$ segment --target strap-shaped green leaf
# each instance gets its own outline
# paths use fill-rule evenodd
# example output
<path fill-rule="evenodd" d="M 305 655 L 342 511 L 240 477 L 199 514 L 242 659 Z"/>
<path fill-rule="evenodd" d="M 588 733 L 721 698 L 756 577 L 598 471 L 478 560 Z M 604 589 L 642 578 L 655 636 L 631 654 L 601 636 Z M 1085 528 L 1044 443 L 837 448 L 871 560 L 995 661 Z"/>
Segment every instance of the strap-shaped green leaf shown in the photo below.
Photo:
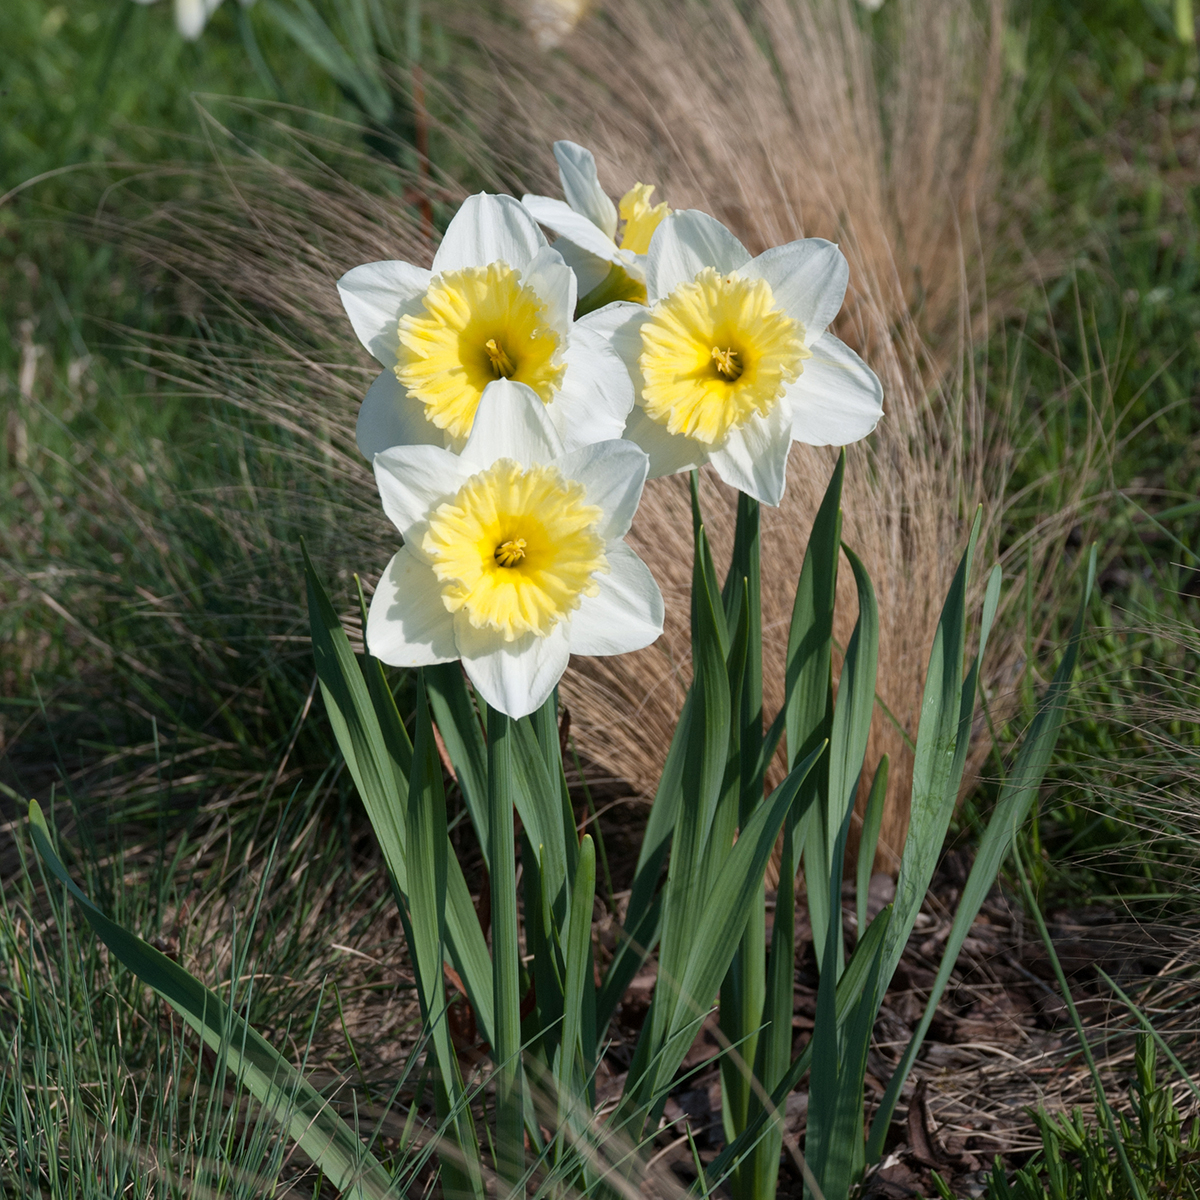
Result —
<path fill-rule="evenodd" d="M 771 1092 L 769 1104 L 760 1108 L 744 1129 L 718 1156 L 706 1173 L 708 1187 L 712 1189 L 719 1185 L 759 1142 L 768 1123 L 784 1111 L 787 1097 L 811 1066 L 814 1048 L 811 1037 L 801 1054 L 795 1059 L 784 1077 Z M 837 985 L 835 1010 L 839 1030 L 863 993 L 880 949 L 885 940 L 891 914 L 890 906 L 873 921 L 855 951 Z"/>
<path fill-rule="evenodd" d="M 870 880 L 873 868 L 886 798 L 889 772 L 889 757 L 885 753 L 881 758 L 875 772 L 864 813 L 856 866 L 856 922 L 857 936 L 861 940 L 866 928 L 866 914 Z"/>
<path fill-rule="evenodd" d="M 580 846 L 580 854 L 573 887 L 570 916 L 566 939 L 566 973 L 561 1045 L 555 1081 L 558 1095 L 558 1122 L 560 1148 L 568 1121 L 586 1097 L 586 1084 L 590 1077 L 589 1053 L 583 1031 L 583 1024 L 587 1006 L 587 992 L 593 985 L 589 977 L 592 958 L 591 929 L 596 869 L 594 844 L 590 836 L 585 835 Z"/>
<path fill-rule="evenodd" d="M 971 722 L 963 723 L 963 707 L 973 706 L 975 693 L 975 671 L 964 681 L 967 588 L 981 517 L 977 513 L 967 547 L 957 569 L 940 616 L 929 661 L 919 723 L 913 772 L 909 829 L 901 860 L 887 954 L 881 985 L 886 987 L 897 964 L 929 887 L 960 786 Z"/>
<path fill-rule="evenodd" d="M 441 1154 L 444 1189 L 448 1196 L 470 1195 L 482 1200 L 484 1189 L 475 1131 L 447 1021 L 443 963 L 448 858 L 450 854 L 441 766 L 436 750 L 423 679 L 417 687 L 416 737 L 407 803 L 407 844 L 409 848 L 408 931 L 424 1027 L 430 1037 L 437 1063 L 435 1090 L 438 1117 L 453 1145 L 452 1152 Z"/>
<path fill-rule="evenodd" d="M 223 1056 L 233 1074 L 283 1127 L 340 1192 L 357 1200 L 381 1200 L 400 1195 L 389 1174 L 327 1102 L 292 1065 L 226 1003 L 182 967 L 104 915 L 73 881 L 54 849 L 42 811 L 36 801 L 31 801 L 29 815 L 32 839 L 47 868 L 74 896 L 92 929 L 118 961 L 161 995 L 209 1047 Z"/>
<path fill-rule="evenodd" d="M 648 1019 L 652 1045 L 663 1046 L 670 1030 L 678 991 L 660 986 L 664 979 L 681 981 L 698 931 L 696 915 L 710 894 L 705 871 L 709 835 L 725 781 L 731 712 L 726 662 L 728 647 L 720 630 L 725 621 L 719 611 L 710 573 L 703 564 L 712 562 L 704 527 L 697 530 L 693 591 L 695 619 L 693 705 L 688 727 L 688 747 L 683 760 L 682 802 L 672 845 L 665 899 L 659 961 L 659 983 Z"/>
<path fill-rule="evenodd" d="M 799 793 L 804 778 L 822 752 L 821 745 L 791 771 L 744 828 L 722 868 L 691 917 L 695 932 L 683 971 L 673 977 L 660 972 L 653 1005 L 668 999 L 669 1022 L 648 1056 L 654 1067 L 636 1081 L 631 1066 L 630 1076 L 643 1103 L 648 1106 L 665 1096 L 665 1091 L 693 1040 L 696 1029 L 706 1014 L 735 953 L 748 916 L 751 899 L 758 888 L 783 820 Z"/>
<path fill-rule="evenodd" d="M 354 652 L 305 549 L 304 554 L 313 652 L 320 685 L 332 729 L 375 832 L 388 869 L 400 893 L 407 893 L 405 826 L 408 781 L 388 747 L 378 713 Z M 447 864 L 447 947 L 475 1012 L 478 1027 L 485 1039 L 491 1041 L 493 1013 L 490 958 L 458 860 L 451 854 Z M 379 670 L 377 662 L 367 655 L 368 670 Z M 384 704 L 384 720 L 390 721 L 390 712 Z"/>
<path fill-rule="evenodd" d="M 487 857 L 489 844 L 486 802 L 486 744 L 481 723 L 460 664 L 453 662 L 425 668 L 424 672 L 431 711 L 453 767 L 457 781 L 474 828 L 486 866 L 490 869 Z"/>
<path fill-rule="evenodd" d="M 889 1083 L 874 1119 L 867 1149 L 867 1162 L 877 1162 L 901 1090 L 922 1045 L 961 948 L 1043 780 L 1060 731 L 1077 658 L 1086 610 L 1094 584 L 1096 559 L 1094 546 L 1089 557 L 1084 592 L 1063 657 L 1027 734 L 1014 767 L 1002 786 L 995 810 L 982 837 L 950 931 L 924 1015 Z M 994 569 L 985 599 L 983 643 L 999 600 L 999 568 Z"/>
<path fill-rule="evenodd" d="M 827 938 L 832 938 L 836 952 L 832 963 L 840 976 L 844 961 L 841 928 L 840 890 L 842 859 L 837 843 L 844 842 L 847 819 L 852 809 L 864 759 L 875 700 L 879 631 L 878 611 L 873 586 L 862 563 L 849 547 L 842 546 L 855 576 L 859 614 L 845 654 L 831 728 L 828 762 L 828 785 L 823 804 L 815 806 L 805 852 L 806 877 L 814 946 L 819 962 L 825 963 L 824 947 Z"/>

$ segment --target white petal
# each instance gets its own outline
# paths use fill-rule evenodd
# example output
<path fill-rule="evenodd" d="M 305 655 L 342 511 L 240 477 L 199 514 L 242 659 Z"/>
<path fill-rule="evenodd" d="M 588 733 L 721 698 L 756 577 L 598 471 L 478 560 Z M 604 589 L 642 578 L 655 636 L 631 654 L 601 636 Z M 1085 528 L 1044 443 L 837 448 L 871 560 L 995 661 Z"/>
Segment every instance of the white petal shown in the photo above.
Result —
<path fill-rule="evenodd" d="M 811 346 L 825 331 L 842 306 L 848 282 L 849 270 L 847 260 L 835 244 L 819 238 L 808 238 L 772 248 L 755 258 L 738 272 L 741 276 L 764 279 L 771 287 L 777 306 L 803 325 L 805 345 Z"/>
<path fill-rule="evenodd" d="M 611 238 L 607 237 L 592 221 L 563 202 L 546 197 L 527 194 L 522 197 L 522 203 L 538 222 L 566 240 L 596 256 L 614 262 L 618 261 L 618 248 Z"/>
<path fill-rule="evenodd" d="M 610 323 L 607 319 L 592 321 L 603 309 L 594 314 L 589 314 L 573 325 L 565 361 L 566 368 L 560 389 L 549 407 L 549 415 L 565 447 L 572 448 L 621 437 L 634 399 L 633 385 L 624 362 L 614 346 L 607 330 Z"/>
<path fill-rule="evenodd" d="M 607 542 L 623 537 L 628 530 L 639 503 L 649 466 L 646 453 L 633 443 L 625 440 L 598 443 L 568 452 L 553 462 L 567 478 L 584 484 L 588 503 L 602 507 L 605 515 L 598 531 Z"/>
<path fill-rule="evenodd" d="M 382 451 L 401 445 L 445 445 L 444 433 L 427 419 L 425 406 L 406 392 L 397 379 L 393 370 L 388 368 L 378 376 L 369 389 L 360 409 L 356 429 L 356 439 L 360 452 L 369 460 Z"/>
<path fill-rule="evenodd" d="M 547 407 L 533 390 L 524 384 L 506 379 L 499 379 L 488 384 L 481 397 L 470 436 L 460 454 L 471 467 L 490 467 L 498 458 L 510 458 L 525 466 L 548 462 L 563 453 L 563 444 L 547 412 Z"/>
<path fill-rule="evenodd" d="M 666 427 L 647 417 L 643 409 L 637 405 L 631 410 L 625 429 L 624 438 L 633 442 L 645 451 L 650 461 L 649 478 L 656 478 L 696 468 L 708 461 L 708 447 L 689 437 L 669 433 Z"/>
<path fill-rule="evenodd" d="M 406 543 L 412 543 L 408 533 L 416 524 L 424 522 L 433 509 L 453 496 L 473 472 L 458 456 L 439 446 L 419 445 L 392 448 L 374 456 L 374 472 L 384 511 L 404 537 Z"/>
<path fill-rule="evenodd" d="M 564 341 L 569 334 L 576 303 L 576 277 L 557 250 L 549 246 L 544 246 L 522 273 L 522 282 L 533 290 L 545 305 L 548 322 Z"/>
<path fill-rule="evenodd" d="M 563 140 L 555 143 L 553 148 L 558 165 L 564 192 L 568 205 L 587 218 L 611 241 L 615 236 L 618 219 L 617 209 L 600 185 L 594 157 L 587 149 L 573 142 Z"/>
<path fill-rule="evenodd" d="M 709 460 L 725 483 L 768 505 L 778 506 L 784 493 L 787 459 L 791 444 L 791 410 L 785 395 L 766 416 L 756 416 L 731 433 L 723 446 L 710 452 Z"/>
<path fill-rule="evenodd" d="M 595 577 L 600 589 L 596 596 L 583 598 L 580 607 L 572 616 L 570 624 L 570 649 L 572 653 L 599 656 L 625 653 L 648 646 L 661 635 L 664 617 L 664 605 L 661 593 L 648 568 L 627 544 L 618 540 L 605 548 L 611 572 Z"/>
<path fill-rule="evenodd" d="M 432 269 L 434 274 L 502 261 L 519 271 L 524 269 L 547 243 L 534 218 L 511 196 L 480 193 L 467 198 L 450 223 L 434 258 Z"/>
<path fill-rule="evenodd" d="M 458 657 L 454 634 L 454 618 L 446 609 L 442 600 L 440 586 L 431 567 L 413 557 L 405 547 L 392 558 L 378 584 L 368 611 L 366 639 L 369 652 L 383 662 L 396 666 L 416 667 L 451 661 Z"/>
<path fill-rule="evenodd" d="M 528 634 L 506 643 L 499 634 L 489 630 L 479 630 L 472 626 L 465 612 L 460 610 L 454 621 L 456 647 L 463 660 L 464 669 L 481 698 L 490 706 L 514 718 L 525 716 L 539 708 L 547 699 L 567 667 L 569 652 L 568 622 L 560 622 L 544 639 Z"/>
<path fill-rule="evenodd" d="M 813 358 L 805 361 L 801 375 L 787 390 L 786 400 L 790 402 L 792 411 L 792 435 L 795 440 L 814 445 L 846 445 L 866 437 L 876 426 L 882 414 L 882 389 L 879 379 L 855 352 L 831 334 L 826 333 L 812 346 Z"/>
<path fill-rule="evenodd" d="M 186 40 L 193 41 L 198 39 L 204 28 L 211 10 L 205 0 L 175 0 L 175 18 L 178 31 Z"/>
<path fill-rule="evenodd" d="M 581 249 L 566 239 L 561 237 L 554 242 L 554 248 L 560 253 L 567 264 L 576 275 L 578 296 L 584 296 L 604 281 L 608 275 L 612 265 L 607 259 L 600 258 Z"/>
<path fill-rule="evenodd" d="M 376 359 L 386 366 L 394 365 L 397 359 L 398 337 L 398 323 L 401 316 L 421 312 L 423 299 L 431 279 L 431 272 L 403 261 L 384 261 L 360 265 L 347 273 L 337 282 L 338 290 L 354 330 L 362 343 Z"/>
<path fill-rule="evenodd" d="M 649 302 L 653 304 L 684 282 L 691 282 L 702 267 L 711 266 L 723 274 L 733 273 L 750 261 L 750 254 L 740 242 L 716 219 L 698 210 L 683 210 L 671 214 L 658 225 L 652 237 L 648 255 L 647 284 Z"/>

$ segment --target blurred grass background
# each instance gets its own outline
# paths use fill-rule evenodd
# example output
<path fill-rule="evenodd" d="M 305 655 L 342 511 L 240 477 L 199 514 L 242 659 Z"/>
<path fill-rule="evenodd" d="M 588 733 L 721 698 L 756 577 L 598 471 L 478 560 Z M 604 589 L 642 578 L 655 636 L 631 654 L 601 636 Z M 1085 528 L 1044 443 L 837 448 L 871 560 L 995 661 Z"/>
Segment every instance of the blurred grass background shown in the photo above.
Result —
<path fill-rule="evenodd" d="M 303 34 L 322 13 L 346 45 L 356 45 L 348 8 L 272 1 L 219 7 L 198 43 L 182 40 L 166 7 L 102 0 L 6 0 L 0 12 L 0 608 L 0 814 L 15 827 L 21 795 L 69 799 L 93 892 L 137 930 L 170 940 L 187 896 L 209 896 L 218 926 L 233 928 L 237 901 L 261 885 L 279 900 L 250 942 L 266 975 L 313 981 L 330 963 L 313 939 L 276 937 L 282 925 L 345 920 L 345 945 L 380 945 L 374 904 L 385 888 L 366 866 L 372 854 L 316 705 L 295 551 L 301 533 L 348 590 L 350 571 L 367 568 L 344 532 L 348 499 L 285 429 L 182 385 L 198 369 L 215 370 L 214 342 L 257 353 L 245 323 L 112 231 L 114 221 L 142 221 L 161 204 L 203 205 L 204 173 L 226 138 L 260 154 L 302 157 L 313 144 L 417 221 L 444 222 L 449 203 L 425 210 L 405 192 L 404 173 L 426 171 L 467 185 L 495 164 L 454 111 L 453 91 L 475 52 L 466 34 L 441 30 L 427 9 L 416 39 L 436 121 L 425 135 L 378 59 L 323 60 Z M 1077 704 L 1024 849 L 1044 905 L 1104 905 L 1148 918 L 1195 919 L 1200 875 L 1200 181 L 1200 109 L 1195 42 L 1180 34 L 1179 5 L 1159 0 L 1013 0 L 1005 15 L 1004 59 L 1009 99 L 1000 194 L 1010 252 L 1004 291 L 1016 297 L 977 354 L 1018 449 L 1010 543 L 1058 510 L 1081 482 L 1088 498 L 1078 534 L 1099 537 L 1103 568 Z M 147 1012 L 144 997 L 117 998 L 95 948 L 69 970 L 85 983 L 60 1038 L 87 1047 L 76 1070 L 92 1079 L 127 1007 Z M 8 978 L 23 961 L 27 1003 L 49 1022 L 59 1000 L 34 988 L 35 939 L 19 932 L 34 906 L 16 840 L 0 843 Z M 1074 597 L 1060 586 L 1061 609 L 1030 597 L 1022 615 L 1027 663 L 1043 659 L 1070 619 Z M 163 1029 L 127 1044 L 128 1073 L 94 1112 L 128 1105 L 137 1065 L 163 1062 Z M 998 729 L 998 759 L 1029 718 L 1041 681 L 1025 673 L 1017 713 Z M 0 1123 L 20 1129 L 20 1080 L 8 1063 L 0 1070 Z M 412 60 L 412 3 L 393 12 L 391 62 Z M 967 843 L 996 786 L 985 777 L 963 808 L 958 836 Z M 228 1144 L 215 1135 L 196 1153 L 218 1177 Z M 368 983 L 407 1013 L 403 978 Z M 273 1149 L 250 1138 L 244 1154 L 279 1172 Z M 150 1115 L 176 1137 L 185 1115 L 166 1106 Z M 888 3 L 875 15 L 886 74 Z M 124 1114 L 112 1127 L 132 1139 L 138 1122 Z M 216 964 L 234 979 L 252 967 Z M 268 870 L 264 847 L 283 847 Z"/>

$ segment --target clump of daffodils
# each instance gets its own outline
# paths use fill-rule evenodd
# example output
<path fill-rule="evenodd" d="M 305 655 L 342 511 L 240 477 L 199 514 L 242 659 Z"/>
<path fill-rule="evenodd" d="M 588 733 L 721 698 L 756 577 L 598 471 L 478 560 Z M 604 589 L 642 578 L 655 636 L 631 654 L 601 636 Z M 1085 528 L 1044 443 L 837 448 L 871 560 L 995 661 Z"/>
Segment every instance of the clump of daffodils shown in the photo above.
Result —
<path fill-rule="evenodd" d="M 545 702 L 574 654 L 618 654 L 649 645 L 662 631 L 663 601 L 648 569 L 624 542 L 646 479 L 711 464 L 724 481 L 758 501 L 775 505 L 782 499 L 790 442 L 841 446 L 868 436 L 883 413 L 880 381 L 858 356 L 827 330 L 844 301 L 849 267 L 837 246 L 821 239 L 802 239 L 752 256 L 724 226 L 706 214 L 652 203 L 653 187 L 637 182 L 615 205 L 600 185 L 593 155 L 571 142 L 555 144 L 565 199 L 476 195 L 466 201 L 448 227 L 430 269 L 399 261 L 364 264 L 346 274 L 337 285 L 354 331 L 383 368 L 364 399 L 356 429 L 360 451 L 373 462 L 383 506 L 404 540 L 375 589 L 366 632 L 369 650 L 384 662 L 409 667 L 460 660 L 480 696 L 493 708 L 517 718 Z"/>

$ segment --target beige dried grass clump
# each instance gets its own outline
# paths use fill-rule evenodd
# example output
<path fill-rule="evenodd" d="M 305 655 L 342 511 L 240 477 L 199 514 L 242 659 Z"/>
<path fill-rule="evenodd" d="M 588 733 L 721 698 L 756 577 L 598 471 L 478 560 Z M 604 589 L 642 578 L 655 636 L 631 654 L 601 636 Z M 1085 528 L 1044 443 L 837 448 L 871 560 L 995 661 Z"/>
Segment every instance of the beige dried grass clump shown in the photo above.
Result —
<path fill-rule="evenodd" d="M 972 331 L 983 328 L 984 277 L 1001 210 L 993 200 L 1001 94 L 999 0 L 982 10 L 966 0 L 897 0 L 891 8 L 885 85 L 877 87 L 876 48 L 851 0 L 761 0 L 748 20 L 731 0 L 701 5 L 610 0 L 600 16 L 581 25 L 562 53 L 530 67 L 517 52 L 501 66 L 502 99 L 477 117 L 493 122 L 492 144 L 511 144 L 516 130 L 525 134 L 515 158 L 543 164 L 542 189 L 556 187 L 549 146 L 565 136 L 593 148 L 607 189 L 618 195 L 636 181 L 654 182 L 673 208 L 702 207 L 728 224 L 753 252 L 806 235 L 839 241 L 850 263 L 850 291 L 836 331 L 863 354 L 884 381 L 886 416 L 873 436 L 848 453 L 844 536 L 866 563 L 877 589 L 882 626 L 877 690 L 900 729 L 878 709 L 868 754 L 868 774 L 885 751 L 892 757 L 891 787 L 881 838 L 881 865 L 891 868 L 907 827 L 908 785 L 926 661 L 941 606 L 978 503 L 984 505 L 983 547 L 994 548 L 1009 453 L 1002 436 L 988 436 L 981 389 L 960 374 Z M 565 685 L 586 754 L 643 790 L 652 790 L 682 701 L 688 674 L 688 507 L 682 480 L 650 485 L 630 539 L 653 569 L 667 599 L 668 625 L 661 643 L 636 655 L 577 663 Z M 783 662 L 792 594 L 813 519 L 835 460 L 832 452 L 796 446 L 782 507 L 764 515 L 763 575 L 764 675 L 768 718 L 783 700 Z M 730 546 L 735 497 L 715 487 L 706 492 L 705 514 L 719 555 Z M 1002 641 L 989 656 L 988 683 L 1011 680 L 1017 647 Z M 853 586 L 844 571 L 836 636 L 844 646 L 855 618 Z"/>
<path fill-rule="evenodd" d="M 838 240 L 850 261 L 850 293 L 836 332 L 862 352 L 884 381 L 886 414 L 874 436 L 848 452 L 844 535 L 872 572 L 882 620 L 878 691 L 896 724 L 877 709 L 866 771 L 887 751 L 894 762 L 880 861 L 890 867 L 907 825 L 908 779 L 925 666 L 937 617 L 977 504 L 984 504 L 983 558 L 994 551 L 1010 457 L 1002 420 L 986 421 L 981 386 L 959 367 L 971 361 L 971 332 L 984 326 L 983 281 L 996 236 L 998 207 L 992 201 L 1000 87 L 1000 0 L 993 0 L 982 22 L 971 0 L 894 0 L 884 84 L 877 88 L 876 46 L 857 23 L 853 0 L 761 0 L 749 22 L 731 1 L 609 0 L 551 55 L 537 55 L 526 34 L 469 26 L 489 52 L 488 67 L 459 95 L 488 149 L 465 153 L 515 190 L 556 191 L 550 142 L 568 136 L 595 149 L 604 183 L 618 194 L 637 179 L 655 182 L 674 208 L 702 207 L 726 221 L 753 251 L 803 235 Z M 262 351 L 251 365 L 234 350 L 174 364 L 194 385 L 267 416 L 310 445 L 312 469 L 343 481 L 350 523 L 377 552 L 359 565 L 368 578 L 390 555 L 395 536 L 378 511 L 369 472 L 354 448 L 352 423 L 375 366 L 363 354 L 352 367 L 343 358 L 353 342 L 332 283 L 349 266 L 386 257 L 429 263 L 433 248 L 394 198 L 370 194 L 324 166 L 242 158 L 223 163 L 216 199 L 159 209 L 138 236 L 151 256 L 240 311 Z M 657 575 L 667 601 L 668 627 L 658 645 L 635 655 L 575 662 L 564 686 L 581 749 L 593 763 L 647 796 L 654 788 L 689 677 L 687 624 L 691 525 L 683 479 L 652 482 L 630 538 Z M 765 687 L 768 718 L 782 701 L 782 665 L 791 600 L 811 523 L 834 462 L 833 451 L 795 447 L 783 506 L 764 512 L 763 578 Z M 717 555 L 728 554 L 735 497 L 706 479 L 703 503 Z M 1007 692 L 1018 667 L 1019 648 L 1001 635 L 994 639 L 984 684 Z M 854 621 L 853 589 L 845 571 L 836 638 L 844 645 Z M 1061 520 L 1040 529 L 1043 550 L 1059 532 Z"/>

